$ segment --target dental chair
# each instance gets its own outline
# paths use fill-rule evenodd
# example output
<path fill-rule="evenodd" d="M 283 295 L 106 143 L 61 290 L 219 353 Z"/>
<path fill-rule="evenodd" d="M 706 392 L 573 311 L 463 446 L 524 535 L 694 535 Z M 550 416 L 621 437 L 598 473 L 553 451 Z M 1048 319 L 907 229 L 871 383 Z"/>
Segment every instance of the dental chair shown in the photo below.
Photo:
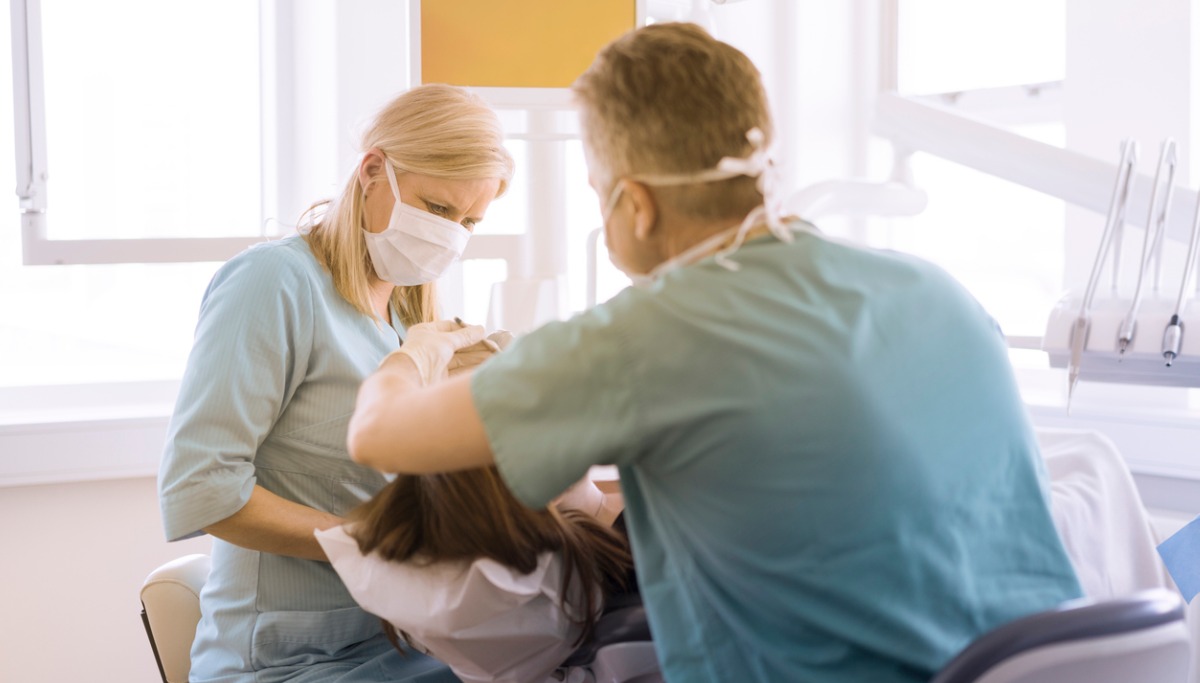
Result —
<path fill-rule="evenodd" d="M 662 683 L 663 680 L 653 644 L 646 614 L 639 595 L 629 594 L 608 600 L 605 611 L 597 622 L 591 640 L 581 645 L 560 667 L 556 677 L 561 675 L 564 683 L 584 682 L 607 683 Z"/>
<path fill-rule="evenodd" d="M 139 595 L 143 606 L 141 615 L 154 656 L 164 683 L 187 683 L 190 666 L 190 651 L 200 617 L 199 592 L 209 576 L 210 560 L 209 555 L 193 554 L 174 559 L 155 569 L 144 581 Z"/>
<path fill-rule="evenodd" d="M 1184 620 L 1184 604 L 1177 594 L 1162 588 L 1104 601 L 1081 600 L 1068 602 L 1056 609 L 1023 617 L 988 632 L 969 645 L 934 677 L 932 683 L 1184 683 L 1188 676 L 1191 653 L 1190 636 Z"/>
<path fill-rule="evenodd" d="M 187 683 L 190 668 L 190 651 L 200 617 L 199 595 L 210 571 L 210 557 L 202 554 L 192 554 L 167 562 L 150 573 L 141 587 L 142 619 L 164 683 Z M 624 596 L 607 606 L 605 614 L 598 620 L 593 638 L 576 650 L 558 670 L 554 678 L 565 683 L 662 683 L 662 679 L 644 610 L 637 595 Z"/>

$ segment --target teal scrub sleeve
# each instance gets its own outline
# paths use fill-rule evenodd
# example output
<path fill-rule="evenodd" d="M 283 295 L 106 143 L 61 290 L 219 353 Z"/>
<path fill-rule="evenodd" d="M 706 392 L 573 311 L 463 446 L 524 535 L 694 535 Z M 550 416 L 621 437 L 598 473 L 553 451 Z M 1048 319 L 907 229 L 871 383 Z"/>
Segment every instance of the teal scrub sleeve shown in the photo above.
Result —
<path fill-rule="evenodd" d="M 633 338 L 615 321 L 612 310 L 597 307 L 567 321 L 550 323 L 514 341 L 511 346 L 479 367 L 471 377 L 471 391 L 499 470 L 514 494 L 528 506 L 539 509 L 586 474 L 593 464 L 626 464 L 637 455 L 635 445 L 642 438 L 641 409 L 634 393 L 642 357 L 632 345 Z"/>
<path fill-rule="evenodd" d="M 160 503 L 167 540 L 178 540 L 199 535 L 204 527 L 228 517 L 246 505 L 255 484 L 254 456 L 303 376 L 312 348 L 313 288 L 293 250 L 256 246 L 233 258 L 216 273 L 203 298 L 195 338 L 171 421 L 159 476 Z"/>

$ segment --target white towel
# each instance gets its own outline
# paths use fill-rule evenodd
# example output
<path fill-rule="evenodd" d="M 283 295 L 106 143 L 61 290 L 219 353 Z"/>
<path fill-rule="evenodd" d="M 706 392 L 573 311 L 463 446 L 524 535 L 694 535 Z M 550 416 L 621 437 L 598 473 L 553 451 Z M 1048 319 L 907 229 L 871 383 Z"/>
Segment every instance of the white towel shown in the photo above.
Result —
<path fill-rule="evenodd" d="M 1095 599 L 1113 598 L 1152 588 L 1176 589 L 1156 550 L 1156 542 L 1149 518 L 1128 468 L 1113 443 L 1101 433 L 1087 430 L 1039 429 L 1038 438 L 1050 480 L 1054 520 L 1086 595 Z"/>
<path fill-rule="evenodd" d="M 1164 588 L 1179 592 L 1155 548 L 1159 542 L 1128 467 L 1111 440 L 1099 432 L 1089 430 L 1039 429 L 1037 434 L 1050 480 L 1054 521 L 1087 597 L 1100 600 L 1123 596 L 1145 589 Z M 1189 682 L 1200 683 L 1200 600 L 1195 600 L 1185 612 L 1192 637 L 1193 658 Z"/>

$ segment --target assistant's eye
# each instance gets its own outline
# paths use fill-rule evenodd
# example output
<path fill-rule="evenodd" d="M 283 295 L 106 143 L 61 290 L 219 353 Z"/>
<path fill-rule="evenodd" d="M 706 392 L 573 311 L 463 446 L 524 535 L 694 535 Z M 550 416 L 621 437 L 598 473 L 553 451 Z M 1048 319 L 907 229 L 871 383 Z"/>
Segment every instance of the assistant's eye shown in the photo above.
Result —
<path fill-rule="evenodd" d="M 473 232 L 478 224 L 479 221 L 469 218 L 462 220 L 461 224 L 470 231 Z"/>
<path fill-rule="evenodd" d="M 440 216 L 446 216 L 449 212 L 448 207 L 426 201 L 427 210 L 431 213 Z"/>

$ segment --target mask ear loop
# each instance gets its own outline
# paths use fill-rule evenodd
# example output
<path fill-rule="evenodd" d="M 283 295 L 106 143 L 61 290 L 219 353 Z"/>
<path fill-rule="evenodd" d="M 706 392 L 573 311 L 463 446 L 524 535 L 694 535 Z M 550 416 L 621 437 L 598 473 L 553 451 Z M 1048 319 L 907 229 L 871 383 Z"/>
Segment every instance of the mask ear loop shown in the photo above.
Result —
<path fill-rule="evenodd" d="M 386 156 L 383 156 L 383 161 L 385 172 L 387 178 L 397 204 L 401 202 L 401 195 L 398 188 L 398 184 L 391 163 Z"/>

